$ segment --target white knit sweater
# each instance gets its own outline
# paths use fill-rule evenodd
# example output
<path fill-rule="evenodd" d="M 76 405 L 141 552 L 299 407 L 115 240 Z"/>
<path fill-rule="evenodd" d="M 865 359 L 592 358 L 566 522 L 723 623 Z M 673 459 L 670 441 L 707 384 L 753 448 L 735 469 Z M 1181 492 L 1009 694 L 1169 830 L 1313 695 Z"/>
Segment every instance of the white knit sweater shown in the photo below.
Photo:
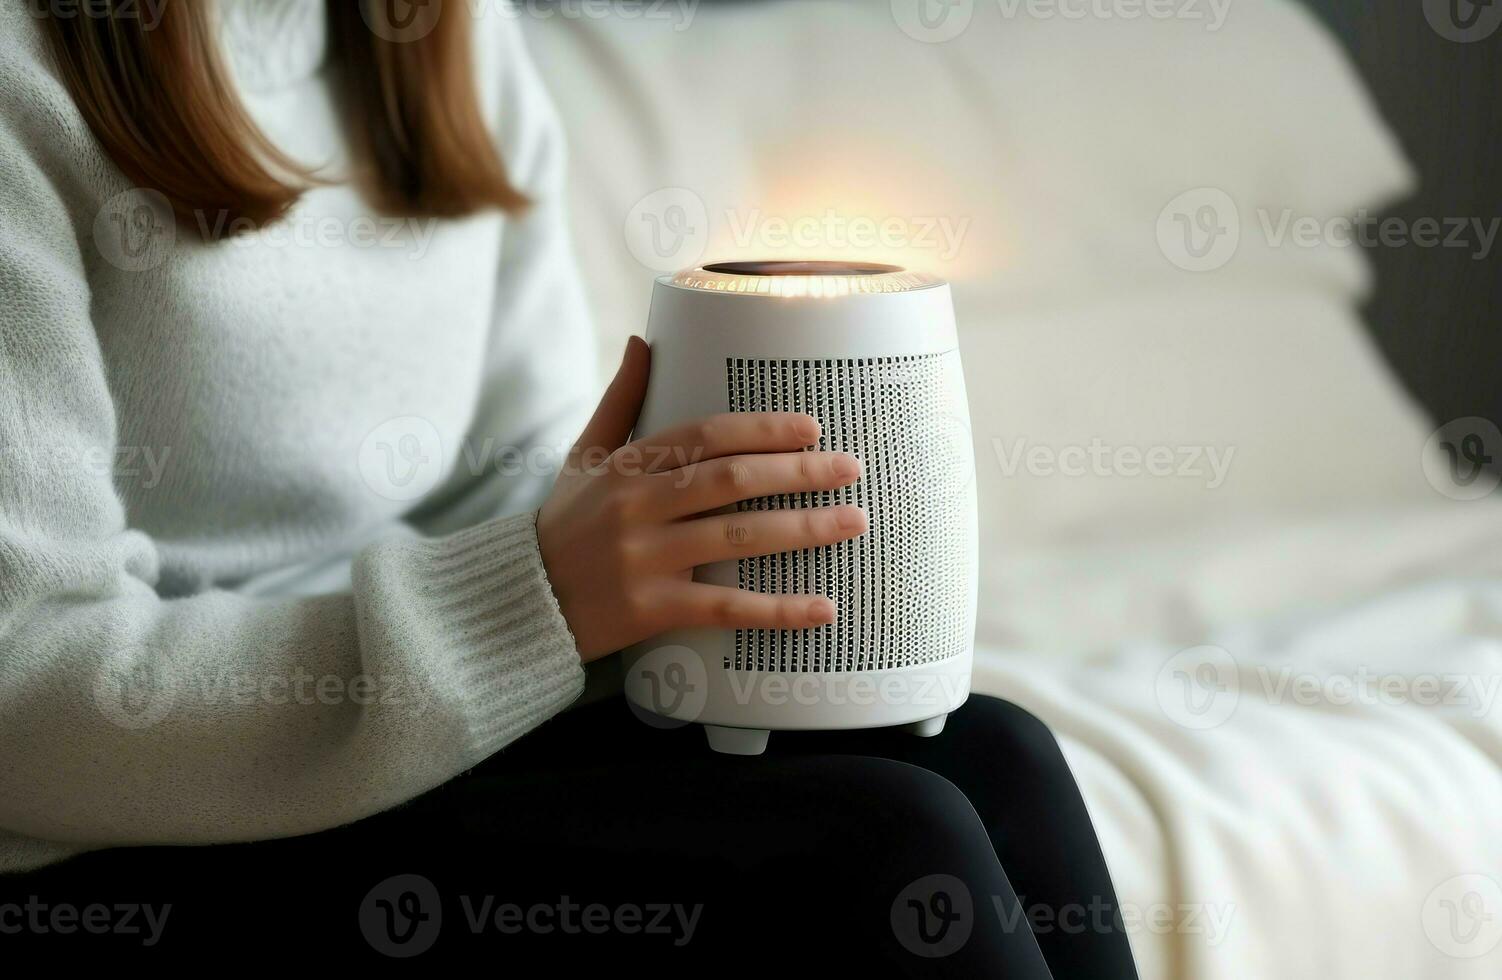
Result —
<path fill-rule="evenodd" d="M 59 81 L 28 3 L 0 3 L 0 870 L 22 869 L 101 845 L 238 841 L 317 831 L 382 810 L 445 781 L 563 709 L 582 691 L 584 673 L 538 556 L 533 513 L 551 481 L 550 468 L 591 402 L 591 335 L 564 228 L 560 199 L 564 161 L 556 118 L 511 20 L 494 12 L 479 17 L 477 69 L 484 104 L 513 179 L 536 204 L 521 217 L 410 224 L 380 219 L 346 186 L 314 189 L 281 225 L 213 246 L 172 225 L 104 156 Z M 220 29 L 241 94 L 261 128 L 299 160 L 339 167 L 346 157 L 324 64 L 323 0 L 233 0 Z"/>

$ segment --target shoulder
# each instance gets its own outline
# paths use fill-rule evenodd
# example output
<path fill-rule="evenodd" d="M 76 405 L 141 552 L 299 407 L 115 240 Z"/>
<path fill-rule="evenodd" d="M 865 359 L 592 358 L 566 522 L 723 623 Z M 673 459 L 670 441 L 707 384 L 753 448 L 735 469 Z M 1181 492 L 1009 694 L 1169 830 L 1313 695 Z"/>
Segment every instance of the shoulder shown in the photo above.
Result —
<path fill-rule="evenodd" d="M 522 191 L 532 197 L 543 196 L 561 186 L 565 164 L 565 141 L 558 116 L 545 83 L 532 58 L 520 22 L 521 12 L 510 4 L 483 4 L 471 6 L 475 39 L 475 74 L 483 105 L 512 177 Z"/>
<path fill-rule="evenodd" d="M 95 199 L 101 189 L 124 184 L 112 166 L 107 163 L 89 127 L 74 103 L 60 75 L 41 22 L 37 0 L 4 0 L 0 5 L 0 132 L 0 199 L 6 209 L 19 205 L 43 209 Z"/>
<path fill-rule="evenodd" d="M 35 0 L 7 0 L 0 4 L 0 100 L 0 117 L 11 123 L 28 117 L 43 123 L 71 105 L 46 38 L 42 15 Z"/>
<path fill-rule="evenodd" d="M 29 53 L 34 54 L 40 52 L 43 47 L 42 21 L 44 6 L 39 0 L 6 0 L 0 7 L 0 36 L 5 39 L 4 47 L 0 51 L 0 64 L 4 64 L 13 57 Z"/>

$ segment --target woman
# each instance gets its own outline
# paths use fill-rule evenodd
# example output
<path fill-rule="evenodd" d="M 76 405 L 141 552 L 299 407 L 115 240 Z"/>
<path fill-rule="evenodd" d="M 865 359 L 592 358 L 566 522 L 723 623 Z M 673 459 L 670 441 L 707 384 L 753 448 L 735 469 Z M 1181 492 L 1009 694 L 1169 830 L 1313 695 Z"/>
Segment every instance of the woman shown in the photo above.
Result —
<path fill-rule="evenodd" d="M 789 953 L 919 975 L 1134 976 L 1111 885 L 1079 794 L 1048 730 L 1016 707 L 976 696 L 934 742 L 861 732 L 780 739 L 764 760 L 712 759 L 683 732 L 648 731 L 610 699 L 565 712 L 585 687 L 585 664 L 672 626 L 807 628 L 834 616 L 825 597 L 755 595 L 692 582 L 694 563 L 838 543 L 866 530 L 859 508 L 705 516 L 742 498 L 843 486 L 859 478 L 859 460 L 817 451 L 817 422 L 801 415 L 722 416 L 626 446 L 644 392 L 650 355 L 638 339 L 575 445 L 594 352 L 561 212 L 562 146 L 557 123 L 511 19 L 492 6 L 298 0 L 5 6 L 0 71 L 0 583 L 0 870 L 44 912 L 19 934 L 30 942 L 138 943 L 140 932 L 47 929 L 49 907 L 159 908 L 161 949 L 217 949 L 263 932 L 376 954 L 486 951 L 499 941 L 580 952 L 781 964 Z M 1076 907 L 1096 918 L 1082 930 L 1038 924 Z"/>

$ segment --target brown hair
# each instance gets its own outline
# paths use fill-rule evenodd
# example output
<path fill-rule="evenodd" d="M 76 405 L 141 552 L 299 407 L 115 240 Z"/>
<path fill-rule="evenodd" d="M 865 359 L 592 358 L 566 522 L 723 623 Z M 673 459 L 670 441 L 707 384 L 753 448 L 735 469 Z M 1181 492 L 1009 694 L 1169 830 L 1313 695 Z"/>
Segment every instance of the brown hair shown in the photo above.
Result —
<path fill-rule="evenodd" d="M 180 221 L 191 224 L 207 213 L 228 219 L 211 225 L 235 230 L 279 219 L 317 179 L 275 147 L 257 127 L 236 96 L 219 51 L 208 2 L 166 0 L 154 25 L 132 14 L 133 0 L 96 0 L 93 11 L 45 15 L 61 75 L 79 109 L 107 155 L 135 185 L 161 192 L 171 203 Z M 420 36 L 406 38 L 373 27 L 391 0 L 335 0 L 327 4 L 330 51 L 340 82 L 356 170 L 352 175 L 376 209 L 392 215 L 458 216 L 489 208 L 515 211 L 528 202 L 510 183 L 500 156 L 483 121 L 471 63 L 471 16 L 466 3 L 430 4 L 434 19 Z M 195 223 L 207 233 L 211 222 Z"/>

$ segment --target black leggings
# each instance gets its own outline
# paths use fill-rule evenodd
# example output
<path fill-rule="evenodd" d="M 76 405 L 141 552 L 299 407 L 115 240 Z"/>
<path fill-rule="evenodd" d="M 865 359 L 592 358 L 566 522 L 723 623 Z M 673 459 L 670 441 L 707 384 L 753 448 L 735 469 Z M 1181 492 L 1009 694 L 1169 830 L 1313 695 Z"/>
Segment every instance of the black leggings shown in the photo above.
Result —
<path fill-rule="evenodd" d="M 749 758 L 713 755 L 696 725 L 664 732 L 641 723 L 616 699 L 560 715 L 477 768 L 409 804 L 346 827 L 295 839 L 208 848 L 130 848 L 95 853 L 28 875 L 0 879 L 0 943 L 117 952 L 144 945 L 150 916 L 136 915 L 137 933 L 64 933 L 45 927 L 49 908 L 136 904 L 171 905 L 152 956 L 273 957 L 288 963 L 419 954 L 423 963 L 461 958 L 507 971 L 517 953 L 626 966 L 642 962 L 673 972 L 690 964 L 736 975 L 751 969 L 804 975 L 816 964 L 875 976 L 1117 979 L 1137 976 L 1109 875 L 1078 789 L 1050 731 L 1025 711 L 1004 701 L 973 695 L 935 739 L 900 732 L 774 733 L 766 756 Z M 42 927 L 7 935 L 4 902 L 40 904 Z"/>

